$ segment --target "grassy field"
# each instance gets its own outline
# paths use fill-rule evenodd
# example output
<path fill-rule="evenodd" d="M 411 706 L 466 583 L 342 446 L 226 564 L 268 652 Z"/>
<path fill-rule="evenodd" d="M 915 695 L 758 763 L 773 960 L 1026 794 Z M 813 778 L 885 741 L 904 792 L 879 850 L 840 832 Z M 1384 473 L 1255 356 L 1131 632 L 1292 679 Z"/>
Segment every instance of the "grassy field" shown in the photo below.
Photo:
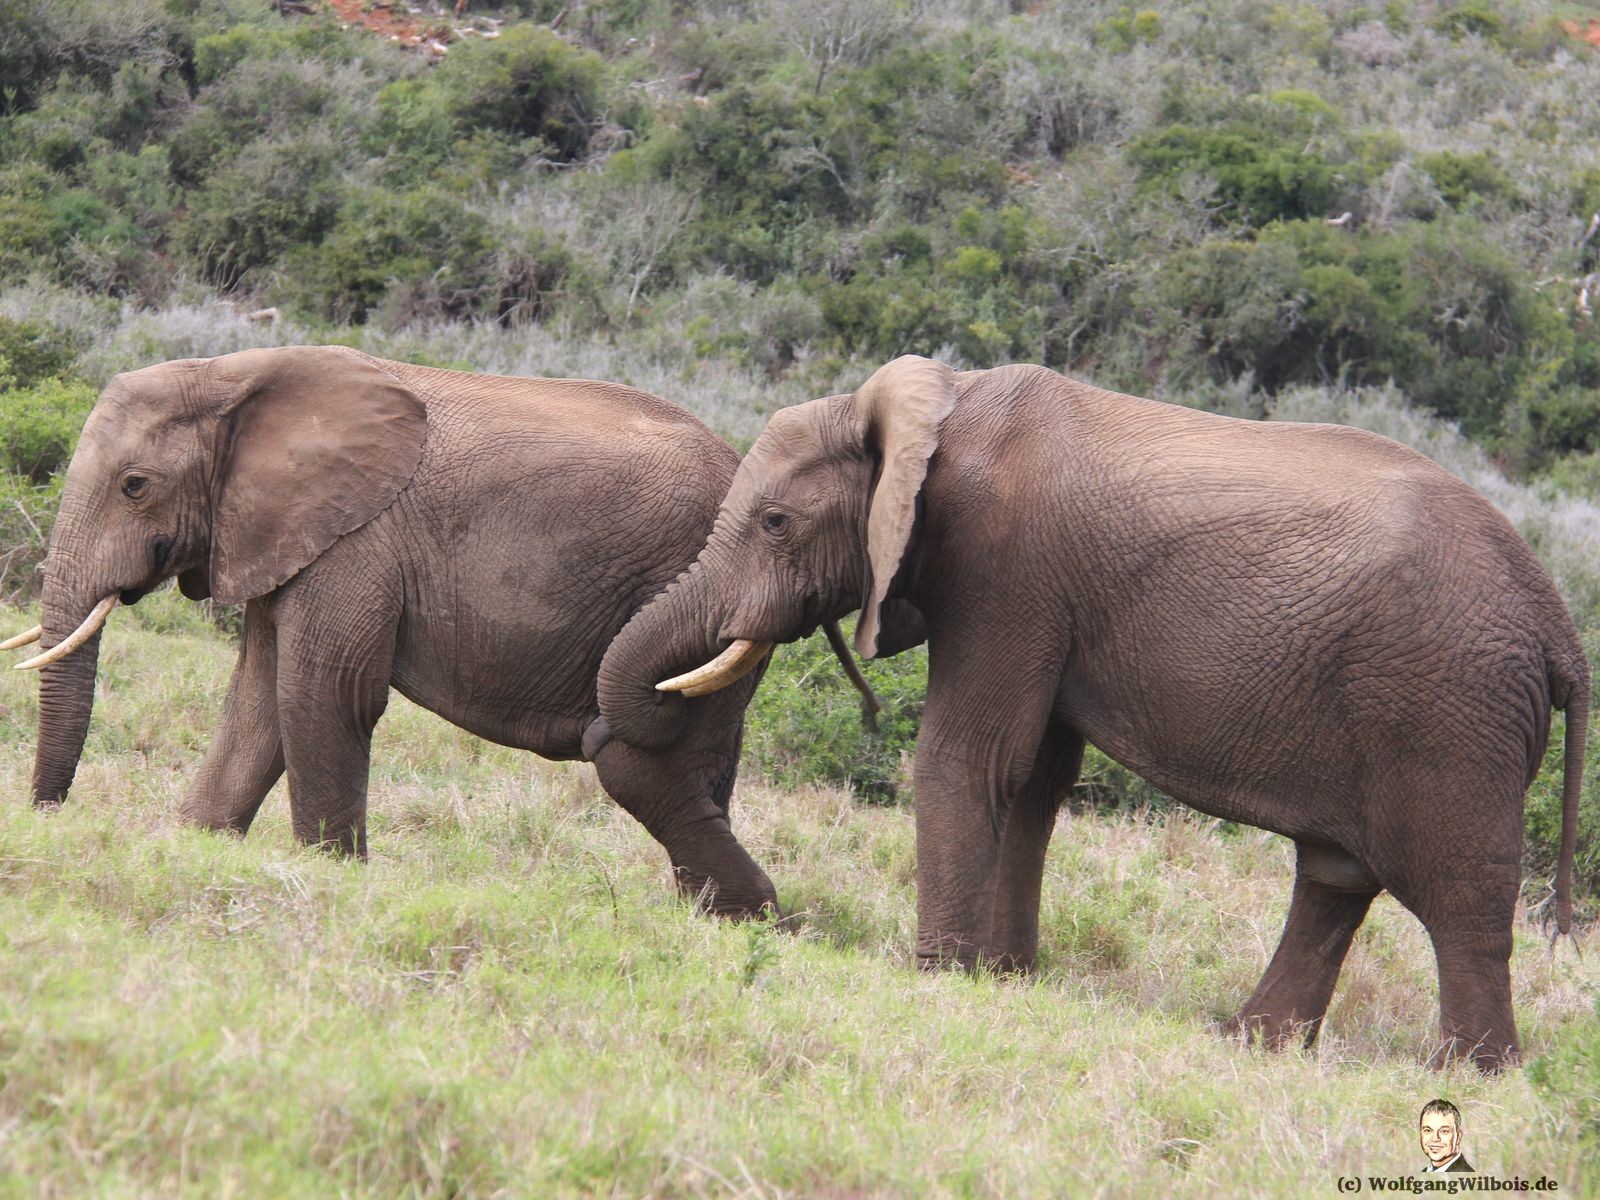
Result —
<path fill-rule="evenodd" d="M 789 931 L 702 920 L 672 896 L 663 852 L 599 790 L 587 766 L 551 764 L 478 741 L 396 697 L 374 747 L 371 862 L 343 863 L 293 846 L 280 788 L 244 842 L 181 828 L 173 815 L 219 708 L 232 650 L 171 593 L 116 614 L 106 638 L 94 728 L 69 806 L 47 815 L 26 806 L 36 680 L 1 672 L 0 850 L 0 1191 L 15 1196 L 1043 1196 L 1333 1196 L 1340 1176 L 1408 1174 L 1420 1163 L 1413 1130 L 1423 1101 L 1444 1094 L 1465 1110 L 1468 1154 L 1480 1171 L 1558 1180 L 1561 1195 L 1600 1195 L 1599 954 L 1564 941 L 1551 953 L 1534 925 L 1520 925 L 1512 975 L 1529 1068 L 1494 1079 L 1422 1066 L 1437 1023 L 1433 958 L 1419 923 L 1385 896 L 1358 936 L 1317 1051 L 1276 1056 L 1245 1050 L 1218 1032 L 1264 968 L 1286 907 L 1291 858 L 1285 841 L 1253 831 L 1227 835 L 1203 819 L 1063 819 L 1045 881 L 1043 970 L 1026 982 L 917 974 L 908 967 L 914 920 L 912 813 L 825 790 L 779 791 L 747 778 L 736 796 L 737 831 L 780 886 Z"/>

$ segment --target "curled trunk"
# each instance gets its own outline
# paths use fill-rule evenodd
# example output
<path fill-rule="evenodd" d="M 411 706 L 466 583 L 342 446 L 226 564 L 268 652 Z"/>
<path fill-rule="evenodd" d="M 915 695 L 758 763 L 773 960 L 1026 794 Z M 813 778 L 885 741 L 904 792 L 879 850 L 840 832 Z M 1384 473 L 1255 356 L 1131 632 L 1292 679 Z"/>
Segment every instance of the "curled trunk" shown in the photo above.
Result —
<path fill-rule="evenodd" d="M 705 572 L 699 561 L 652 602 L 638 612 L 613 641 L 601 663 L 597 682 L 600 713 L 613 735 L 630 745 L 647 750 L 663 749 L 682 735 L 687 718 L 687 701 L 681 693 L 657 691 L 656 683 L 707 661 L 721 649 L 713 639 L 704 589 Z"/>

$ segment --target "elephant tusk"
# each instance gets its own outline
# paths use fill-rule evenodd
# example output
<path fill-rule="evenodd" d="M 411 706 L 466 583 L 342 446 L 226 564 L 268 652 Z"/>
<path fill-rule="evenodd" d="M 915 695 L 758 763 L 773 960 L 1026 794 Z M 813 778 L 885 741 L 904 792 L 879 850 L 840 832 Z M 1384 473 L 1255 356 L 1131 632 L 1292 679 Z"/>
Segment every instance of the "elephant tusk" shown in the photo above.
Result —
<path fill-rule="evenodd" d="M 113 594 L 101 600 L 73 633 L 56 645 L 37 656 L 15 665 L 14 670 L 32 670 L 57 662 L 71 654 L 98 632 L 111 611 L 120 602 L 120 596 Z"/>
<path fill-rule="evenodd" d="M 695 697 L 715 692 L 732 684 L 754 669 L 771 648 L 772 642 L 755 642 L 745 639 L 737 639 L 714 659 L 697 669 L 656 684 L 657 691 L 677 691 L 688 697 Z"/>
<path fill-rule="evenodd" d="M 0 643 L 0 650 L 13 650 L 38 641 L 42 635 L 42 625 L 37 625 Z"/>

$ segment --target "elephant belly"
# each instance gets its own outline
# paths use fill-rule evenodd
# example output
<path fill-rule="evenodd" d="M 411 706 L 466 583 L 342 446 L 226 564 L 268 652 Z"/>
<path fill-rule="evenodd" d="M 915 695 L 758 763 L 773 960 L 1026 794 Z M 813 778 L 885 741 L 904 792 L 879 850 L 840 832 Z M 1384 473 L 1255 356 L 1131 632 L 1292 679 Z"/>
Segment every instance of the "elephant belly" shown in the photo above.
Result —
<path fill-rule="evenodd" d="M 1337 743 L 1322 726 L 1328 718 L 1304 714 L 1275 721 L 1252 722 L 1237 714 L 1231 722 L 1216 719 L 1225 709 L 1165 713 L 1166 718 L 1145 729 L 1136 717 L 1138 705 L 1099 705 L 1069 691 L 1058 706 L 1056 719 L 1080 732 L 1090 743 L 1176 801 L 1207 815 L 1257 827 L 1294 838 L 1347 846 L 1362 833 L 1359 815 L 1362 786 L 1356 758 L 1331 761 L 1317 747 Z"/>
<path fill-rule="evenodd" d="M 496 625 L 475 618 L 465 630 L 456 624 L 413 622 L 399 644 L 392 678 L 393 686 L 409 699 L 467 731 L 491 741 L 558 759 L 580 758 L 582 731 L 595 711 L 594 676 L 604 646 L 592 647 L 593 631 L 528 627 L 514 622 Z"/>

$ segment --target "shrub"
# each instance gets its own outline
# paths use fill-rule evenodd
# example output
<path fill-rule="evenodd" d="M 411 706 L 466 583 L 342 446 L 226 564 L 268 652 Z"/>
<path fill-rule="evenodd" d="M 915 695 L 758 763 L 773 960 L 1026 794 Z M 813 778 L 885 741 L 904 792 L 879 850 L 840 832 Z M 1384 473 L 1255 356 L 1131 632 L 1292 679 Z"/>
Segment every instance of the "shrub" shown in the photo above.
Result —
<path fill-rule="evenodd" d="M 60 502 L 63 476 L 57 474 L 42 485 L 12 471 L 0 469 L 0 594 L 8 603 L 17 604 L 37 595 L 42 581 L 38 569 L 45 556 L 49 537 Z"/>
<path fill-rule="evenodd" d="M 1283 222 L 1264 228 L 1253 241 L 1213 241 L 1171 256 L 1157 289 L 1182 352 L 1223 380 L 1250 373 L 1267 390 L 1336 378 L 1375 384 L 1392 378 L 1416 401 L 1482 439 L 1508 439 L 1526 418 L 1531 426 L 1534 452 L 1585 447 L 1597 432 L 1580 389 L 1595 386 L 1589 351 L 1578 352 L 1571 320 L 1549 295 L 1535 291 L 1514 259 L 1474 220 L 1454 218 L 1387 231 L 1349 233 L 1316 221 Z"/>
<path fill-rule="evenodd" d="M 166 141 L 174 181 L 184 189 L 203 184 L 264 138 L 286 146 L 301 138 L 325 141 L 346 150 L 357 149 L 378 104 L 375 97 L 387 80 L 376 78 L 358 62 L 336 62 L 288 57 L 244 60 L 222 77 L 201 91 L 179 125 Z"/>
<path fill-rule="evenodd" d="M 806 640 L 778 647 L 748 711 L 745 758 L 762 776 L 782 786 L 816 783 L 850 787 L 864 800 L 893 801 L 903 776 L 903 761 L 914 746 L 926 688 L 926 653 L 918 649 L 887 659 L 861 665 L 884 707 L 875 733 L 865 727 L 859 695 L 846 678 L 821 632 Z"/>
<path fill-rule="evenodd" d="M 68 464 L 83 424 L 99 393 L 93 386 L 80 381 L 52 378 L 0 392 L 0 469 L 18 475 L 37 487 L 45 484 Z"/>
<path fill-rule="evenodd" d="M 1289 220 L 1324 215 L 1333 201 L 1341 176 L 1335 166 L 1309 150 L 1244 126 L 1222 129 L 1208 129 L 1179 124 L 1139 136 L 1129 148 L 1129 157 L 1146 183 L 1172 187 L 1183 173 L 1201 173 L 1216 179 L 1218 195 L 1226 202 L 1231 213 L 1246 224 L 1259 226 L 1275 220 Z"/>
<path fill-rule="evenodd" d="M 400 194 L 373 188 L 357 194 L 340 210 L 336 227 L 321 246 L 296 252 L 289 273 L 301 280 L 305 296 L 319 313 L 336 320 L 361 322 L 381 304 L 392 287 L 406 290 L 407 298 L 396 292 L 396 303 L 415 314 L 461 318 L 476 313 L 490 284 L 490 243 L 486 217 L 468 209 L 460 197 L 440 187 L 427 187 Z"/>
<path fill-rule="evenodd" d="M 1525 806 L 1524 872 L 1548 882 L 1554 878 L 1558 856 L 1562 821 L 1563 735 L 1565 722 L 1554 721 L 1544 761 L 1528 793 Z M 1585 766 L 1580 806 L 1577 852 L 1575 863 L 1575 891 L 1580 897 L 1600 895 L 1600 766 L 1591 755 Z M 1592 636 L 1587 647 L 1592 660 L 1600 645 Z"/>
<path fill-rule="evenodd" d="M 1097 24 L 1093 31 L 1096 42 L 1105 46 L 1113 53 L 1126 54 L 1140 44 L 1150 44 L 1156 42 L 1160 35 L 1160 15 L 1152 10 L 1133 11 L 1127 7 L 1122 7 L 1117 14 Z"/>
<path fill-rule="evenodd" d="M 531 23 L 509 26 L 498 39 L 459 44 L 438 69 L 436 79 L 454 119 L 463 129 L 490 129 L 541 142 L 552 160 L 569 161 L 583 154 L 596 125 L 600 109 L 604 63 L 596 54 L 569 45 L 548 29 Z"/>
<path fill-rule="evenodd" d="M 234 288 L 249 272 L 273 262 L 293 245 L 318 242 L 333 225 L 345 189 L 340 173 L 341 148 L 330 130 L 314 127 L 302 135 L 254 141 L 191 196 L 189 211 L 177 230 L 177 244 L 197 262 L 207 278 L 222 288 Z"/>
<path fill-rule="evenodd" d="M 67 374 L 78 349 L 72 339 L 55 330 L 33 322 L 17 321 L 0 315 L 0 394 L 16 389 L 27 389 L 52 378 Z"/>
<path fill-rule="evenodd" d="M 1499 39 L 1506 32 L 1504 19 L 1487 0 L 1465 0 L 1446 8 L 1435 17 L 1433 23 L 1435 28 L 1454 37 L 1474 36 L 1493 41 Z"/>
<path fill-rule="evenodd" d="M 1511 181 L 1489 150 L 1467 155 L 1443 152 L 1423 156 L 1417 163 L 1432 179 L 1446 203 L 1458 210 L 1465 210 L 1483 203 L 1514 195 Z"/>

